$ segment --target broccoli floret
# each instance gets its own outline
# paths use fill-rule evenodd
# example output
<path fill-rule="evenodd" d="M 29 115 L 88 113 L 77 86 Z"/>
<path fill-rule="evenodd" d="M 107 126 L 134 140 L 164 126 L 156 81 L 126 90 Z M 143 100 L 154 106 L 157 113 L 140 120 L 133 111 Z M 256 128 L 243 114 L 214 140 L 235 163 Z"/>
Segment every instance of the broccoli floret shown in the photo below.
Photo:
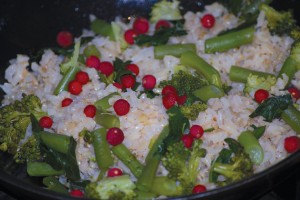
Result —
<path fill-rule="evenodd" d="M 279 35 L 283 35 L 286 34 L 296 40 L 300 39 L 300 28 L 297 26 L 296 21 L 293 17 L 293 15 L 291 11 L 278 11 L 268 5 L 264 4 L 260 4 L 260 10 L 264 12 L 267 20 L 268 22 L 268 27 L 271 33 Z"/>
<path fill-rule="evenodd" d="M 120 199 L 125 200 L 129 200 L 133 199 L 136 195 L 135 191 L 134 190 L 136 186 L 135 185 L 131 180 L 129 176 L 130 175 L 123 175 L 121 176 L 113 177 L 109 178 L 105 178 L 100 181 L 89 183 L 85 189 L 85 191 L 86 197 L 91 198 L 99 199 L 114 200 Z"/>
<path fill-rule="evenodd" d="M 207 105 L 205 103 L 197 102 L 193 103 L 195 104 L 190 105 L 186 105 L 180 106 L 180 110 L 183 115 L 187 118 L 193 121 L 194 119 L 195 121 L 199 114 L 199 112 L 203 111 L 207 109 Z"/>
<path fill-rule="evenodd" d="M 150 20 L 153 24 L 154 23 L 161 19 L 168 20 L 177 20 L 182 19 L 182 17 L 179 8 L 179 4 L 180 2 L 176 0 L 174 0 L 170 2 L 166 0 L 163 0 L 153 5 L 151 12 L 151 16 Z"/>
<path fill-rule="evenodd" d="M 29 161 L 37 161 L 41 160 L 41 153 L 40 149 L 39 144 L 34 136 L 30 136 L 27 141 L 22 144 L 15 155 L 14 154 L 14 159 L 16 163 L 23 163 Z"/>
<path fill-rule="evenodd" d="M 179 181 L 180 185 L 182 188 L 182 194 L 191 194 L 192 189 L 195 185 L 197 181 L 197 176 L 200 170 L 198 169 L 201 158 L 205 157 L 206 153 L 205 149 L 201 148 L 202 140 L 195 140 L 192 147 L 189 149 L 185 147 L 182 141 L 177 142 L 172 144 L 168 147 L 166 152 L 162 159 L 162 163 L 168 171 L 168 177 L 173 180 Z"/>
<path fill-rule="evenodd" d="M 257 76 L 259 75 L 254 75 L 250 74 L 247 79 L 247 81 L 245 85 L 244 92 L 250 94 L 252 94 L 259 89 L 263 89 L 267 90 L 267 91 L 271 89 L 272 86 L 276 84 L 276 78 L 271 76 L 266 77 L 268 78 Z"/>

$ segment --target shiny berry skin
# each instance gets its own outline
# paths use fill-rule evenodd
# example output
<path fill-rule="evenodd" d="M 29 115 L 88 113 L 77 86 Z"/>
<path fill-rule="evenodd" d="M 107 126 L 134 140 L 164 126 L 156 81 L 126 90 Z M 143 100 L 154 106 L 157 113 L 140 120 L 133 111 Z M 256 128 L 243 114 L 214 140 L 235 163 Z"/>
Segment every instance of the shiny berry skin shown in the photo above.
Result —
<path fill-rule="evenodd" d="M 255 92 L 254 97 L 256 102 L 261 103 L 269 97 L 269 92 L 263 89 L 259 89 Z"/>
<path fill-rule="evenodd" d="M 291 136 L 286 138 L 285 138 L 284 142 L 284 146 L 285 150 L 289 153 L 293 153 L 299 150 L 300 148 L 300 138 L 296 136 Z"/>
<path fill-rule="evenodd" d="M 155 86 L 156 84 L 156 80 L 155 76 L 151 75 L 145 75 L 142 79 L 142 85 L 144 88 L 144 89 L 148 90 L 152 90 Z"/>
<path fill-rule="evenodd" d="M 193 194 L 201 193 L 207 191 L 206 187 L 203 185 L 199 185 L 201 184 L 194 186 L 193 190 L 192 191 Z"/>
<path fill-rule="evenodd" d="M 85 117 L 93 118 L 96 114 L 96 107 L 93 105 L 87 105 L 84 109 L 84 114 L 87 116 Z"/>
<path fill-rule="evenodd" d="M 291 96 L 297 100 L 300 98 L 300 90 L 296 89 L 298 88 L 292 87 L 288 89 L 288 91 L 291 95 Z"/>
<path fill-rule="evenodd" d="M 183 142 L 185 147 L 187 148 L 191 148 L 193 144 L 194 139 L 191 135 L 187 134 L 189 135 L 184 135 L 181 137 L 181 141 Z"/>
<path fill-rule="evenodd" d="M 177 96 L 177 103 L 178 105 L 182 105 L 186 102 L 187 98 L 187 95 L 180 95 L 182 96 Z"/>
<path fill-rule="evenodd" d="M 71 98 L 66 98 L 62 100 L 61 105 L 62 107 L 66 107 L 70 105 L 73 101 Z"/>
<path fill-rule="evenodd" d="M 147 19 L 140 17 L 138 18 L 136 18 L 133 24 L 133 29 L 138 35 L 140 34 L 144 34 L 148 32 L 149 28 L 149 23 Z"/>
<path fill-rule="evenodd" d="M 71 33 L 67 31 L 62 31 L 58 33 L 56 39 L 56 43 L 57 41 L 58 45 L 64 48 L 66 48 L 70 46 L 71 44 L 72 46 L 73 41 L 73 37 L 72 33 Z"/>
<path fill-rule="evenodd" d="M 190 129 L 189 133 L 195 138 L 197 139 L 201 138 L 204 133 L 204 128 L 203 130 L 202 126 L 198 125 L 193 125 Z"/>
<path fill-rule="evenodd" d="M 121 169 L 117 168 L 110 168 L 107 173 L 107 176 L 110 177 L 114 177 L 123 175 L 123 171 Z"/>
<path fill-rule="evenodd" d="M 40 127 L 45 128 L 51 128 L 53 124 L 53 122 L 52 118 L 51 118 L 47 116 L 44 116 L 40 118 L 39 123 Z"/>
<path fill-rule="evenodd" d="M 114 110 L 118 116 L 123 116 L 127 114 L 130 110 L 130 104 L 124 99 L 120 99 L 116 101 L 113 105 Z"/>
<path fill-rule="evenodd" d="M 139 67 L 135 64 L 130 64 L 126 66 L 126 69 L 132 72 L 137 76 L 139 73 Z"/>
<path fill-rule="evenodd" d="M 86 66 L 92 68 L 96 68 L 96 69 L 98 68 L 100 64 L 100 59 L 96 56 L 92 55 L 90 56 L 86 59 L 85 64 Z"/>
<path fill-rule="evenodd" d="M 215 22 L 215 17 L 213 15 L 209 14 L 205 14 L 201 19 L 201 23 L 203 27 L 208 28 L 212 28 L 214 26 Z"/>
<path fill-rule="evenodd" d="M 112 127 L 114 128 L 110 128 L 107 132 L 106 139 L 109 144 L 113 146 L 115 146 L 122 143 L 124 139 L 124 134 L 122 130 L 116 127 Z"/>
<path fill-rule="evenodd" d="M 84 197 L 84 193 L 80 190 L 78 189 L 74 189 L 70 191 L 70 195 L 74 197 Z"/>
<path fill-rule="evenodd" d="M 79 81 L 75 80 L 71 81 L 68 85 L 68 90 L 71 94 L 76 95 L 80 94 L 82 91 L 82 85 Z"/>
<path fill-rule="evenodd" d="M 177 95 L 173 94 L 174 93 L 170 93 L 168 94 L 163 96 L 162 99 L 163 106 L 167 109 L 169 109 L 175 105 L 177 100 Z"/>
<path fill-rule="evenodd" d="M 125 41 L 129 44 L 134 44 L 134 39 L 137 35 L 137 33 L 132 29 L 128 29 L 130 30 L 125 31 L 124 36 Z"/>
<path fill-rule="evenodd" d="M 162 28 L 170 28 L 171 26 L 170 22 L 166 20 L 160 20 L 156 23 L 155 28 L 155 30 L 158 30 Z"/>
<path fill-rule="evenodd" d="M 135 83 L 136 83 L 136 79 L 134 75 L 128 74 L 124 75 L 121 77 L 121 84 L 123 87 L 124 88 L 130 88 L 134 87 Z"/>
<path fill-rule="evenodd" d="M 89 82 L 89 77 L 88 73 L 81 71 L 79 71 L 75 76 L 75 80 L 79 81 L 82 85 L 83 85 Z"/>
<path fill-rule="evenodd" d="M 169 94 L 169 93 L 177 95 L 177 91 L 176 88 L 170 85 L 166 85 L 162 90 L 162 94 L 163 96 Z"/>
<path fill-rule="evenodd" d="M 103 61 L 105 62 L 100 62 L 99 66 L 96 68 L 98 70 L 103 74 L 106 76 L 108 76 L 112 74 L 114 70 L 114 67 L 112 63 L 111 62 Z"/>
<path fill-rule="evenodd" d="M 123 88 L 122 84 L 117 82 L 114 82 L 113 84 L 116 88 L 121 89 Z"/>

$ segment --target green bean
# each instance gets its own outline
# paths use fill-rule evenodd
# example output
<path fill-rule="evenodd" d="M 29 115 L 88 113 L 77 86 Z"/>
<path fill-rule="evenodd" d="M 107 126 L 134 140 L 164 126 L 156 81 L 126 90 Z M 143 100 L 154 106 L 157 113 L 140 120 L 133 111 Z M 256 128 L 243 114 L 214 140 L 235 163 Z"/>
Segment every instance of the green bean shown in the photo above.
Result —
<path fill-rule="evenodd" d="M 234 32 L 232 32 L 219 36 L 208 39 L 205 42 L 205 53 L 209 53 L 222 52 L 235 48 L 239 47 L 243 45 L 251 43 L 253 40 L 255 31 L 254 27 L 250 27 Z"/>
<path fill-rule="evenodd" d="M 118 127 L 119 129 L 120 125 L 120 119 L 116 116 L 110 113 L 102 113 L 98 111 L 100 110 L 97 110 L 95 118 L 95 122 L 103 127 L 108 129 L 114 127 Z"/>
<path fill-rule="evenodd" d="M 250 74 L 259 76 L 260 77 L 268 78 L 267 77 L 269 76 L 274 77 L 276 76 L 272 74 L 249 69 L 237 66 L 231 66 L 229 74 L 230 80 L 236 82 L 246 83 L 248 78 Z"/>
<path fill-rule="evenodd" d="M 249 154 L 250 158 L 254 164 L 260 164 L 264 159 L 264 152 L 262 148 L 257 139 L 251 131 L 243 131 L 238 138 L 238 140 L 240 143 L 244 148 L 245 152 Z"/>
<path fill-rule="evenodd" d="M 194 53 L 192 52 L 186 52 L 181 55 L 180 60 L 181 64 L 191 68 L 195 69 L 197 73 L 201 74 L 207 79 L 209 83 L 214 85 L 220 88 L 222 88 L 222 84 L 221 77 L 218 71 L 219 70 L 217 70 L 209 64 L 203 59 Z"/>
<path fill-rule="evenodd" d="M 293 106 L 290 106 L 286 109 L 285 109 L 281 115 L 281 118 L 293 129 L 296 133 L 300 134 L 300 111 L 298 110 Z"/>
<path fill-rule="evenodd" d="M 43 143 L 50 148 L 51 148 L 54 150 L 64 154 L 67 154 L 69 150 L 70 138 L 70 137 L 65 135 L 53 133 L 45 132 L 46 131 L 41 131 L 40 133 L 40 137 Z"/>
<path fill-rule="evenodd" d="M 65 186 L 57 180 L 58 179 L 52 176 L 46 176 L 48 177 L 44 177 L 42 181 L 45 186 L 47 186 L 48 189 L 56 192 L 65 194 L 69 194 L 69 193 Z"/>
<path fill-rule="evenodd" d="M 219 88 L 214 85 L 206 85 L 208 86 L 204 86 L 194 91 L 193 94 L 197 97 L 204 102 L 206 102 L 211 98 L 220 98 L 224 96 L 225 94 L 223 90 Z"/>
<path fill-rule="evenodd" d="M 52 166 L 47 163 L 43 162 L 27 162 L 27 172 L 29 176 L 53 176 L 65 174 L 65 171 L 63 170 L 55 170 Z"/>
<path fill-rule="evenodd" d="M 115 39 L 111 24 L 110 24 L 103 20 L 97 19 L 91 22 L 91 27 L 92 31 L 103 36 L 109 37 L 110 40 L 115 40 Z"/>
<path fill-rule="evenodd" d="M 180 57 L 181 54 L 188 51 L 192 51 L 192 52 L 196 53 L 196 49 L 195 44 L 170 44 L 168 45 L 163 45 L 155 46 L 154 49 L 154 57 L 157 59 L 161 59 L 165 56 L 167 55 L 171 55 L 176 57 Z"/>
<path fill-rule="evenodd" d="M 109 103 L 109 99 L 114 96 L 116 95 L 120 95 L 119 94 L 118 92 L 113 92 L 115 93 L 112 93 L 98 100 L 94 103 L 95 107 L 99 110 L 101 110 L 101 112 L 103 112 L 108 111 L 106 110 L 112 106 Z"/>
<path fill-rule="evenodd" d="M 129 168 L 132 173 L 135 177 L 137 177 L 141 176 L 143 168 L 144 167 L 131 152 L 124 144 L 118 144 L 120 145 L 113 146 L 111 149 L 114 155 Z"/>
<path fill-rule="evenodd" d="M 101 55 L 99 51 L 95 45 L 90 45 L 86 47 L 83 52 L 84 56 L 88 57 L 91 56 L 95 56 L 99 58 Z"/>
<path fill-rule="evenodd" d="M 297 68 L 299 64 L 297 64 L 297 62 L 293 59 L 289 57 L 284 61 L 284 62 L 281 68 L 277 77 L 277 78 L 281 78 L 283 74 L 286 74 L 288 77 L 288 83 L 286 84 L 290 83 L 291 79 L 293 78 L 295 74 L 298 70 L 298 68 Z"/>

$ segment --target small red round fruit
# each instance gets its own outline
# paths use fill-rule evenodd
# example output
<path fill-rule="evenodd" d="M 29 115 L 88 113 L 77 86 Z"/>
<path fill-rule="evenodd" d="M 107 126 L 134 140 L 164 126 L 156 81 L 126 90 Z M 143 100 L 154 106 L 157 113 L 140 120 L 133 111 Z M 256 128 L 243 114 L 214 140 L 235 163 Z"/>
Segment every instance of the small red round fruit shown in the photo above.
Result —
<path fill-rule="evenodd" d="M 135 64 L 130 64 L 126 66 L 126 69 L 133 72 L 137 77 L 139 73 L 139 67 Z"/>
<path fill-rule="evenodd" d="M 125 41 L 129 44 L 134 44 L 134 39 L 137 35 L 137 33 L 132 29 L 128 29 L 130 30 L 125 31 L 124 36 Z"/>
<path fill-rule="evenodd" d="M 191 135 L 187 134 L 186 134 L 181 137 L 181 141 L 183 142 L 185 147 L 187 148 L 191 148 L 193 144 L 194 139 Z"/>
<path fill-rule="evenodd" d="M 107 173 L 107 176 L 110 177 L 114 177 L 123 175 L 123 171 L 121 169 L 117 168 L 110 168 Z"/>
<path fill-rule="evenodd" d="M 73 41 L 73 37 L 72 33 L 71 33 L 68 31 L 62 31 L 58 33 L 56 39 L 57 42 L 59 46 L 64 47 L 62 48 L 70 47 L 68 46 L 72 45 Z"/>
<path fill-rule="evenodd" d="M 142 79 L 142 86 L 147 90 L 151 90 L 155 87 L 156 83 L 156 79 L 155 76 L 151 75 L 145 75 Z"/>
<path fill-rule="evenodd" d="M 96 56 L 92 55 L 87 58 L 85 63 L 87 67 L 94 68 L 98 69 L 96 68 L 98 68 L 100 64 L 100 59 Z"/>
<path fill-rule="evenodd" d="M 124 75 L 121 77 L 121 84 L 123 87 L 124 88 L 130 88 L 134 87 L 135 83 L 136 83 L 136 79 L 134 75 L 128 74 Z"/>
<path fill-rule="evenodd" d="M 113 84 L 116 88 L 121 89 L 123 88 L 122 84 L 117 82 L 114 82 Z"/>
<path fill-rule="evenodd" d="M 296 89 L 298 88 L 292 87 L 288 89 L 288 91 L 292 96 L 294 98 L 297 100 L 300 98 L 300 90 Z"/>
<path fill-rule="evenodd" d="M 47 116 L 44 116 L 40 118 L 39 123 L 40 127 L 45 128 L 51 128 L 53 124 L 53 122 L 52 118 L 51 118 Z"/>
<path fill-rule="evenodd" d="M 212 28 L 214 26 L 215 22 L 215 17 L 213 15 L 209 14 L 205 14 L 201 19 L 201 23 L 203 27 L 208 28 Z"/>
<path fill-rule="evenodd" d="M 82 85 L 79 81 L 75 80 L 71 81 L 68 85 L 68 90 L 71 94 L 76 95 L 80 94 L 82 91 Z"/>
<path fill-rule="evenodd" d="M 189 133 L 195 138 L 197 139 L 201 138 L 204 133 L 204 128 L 203 130 L 202 126 L 198 125 L 193 125 L 190 129 Z"/>
<path fill-rule="evenodd" d="M 269 97 L 269 92 L 263 89 L 259 89 L 255 92 L 254 97 L 256 101 L 256 102 L 261 103 Z"/>
<path fill-rule="evenodd" d="M 175 105 L 177 100 L 177 95 L 173 94 L 174 93 L 170 93 L 165 95 L 162 97 L 162 102 L 165 108 L 168 109 L 169 109 Z"/>
<path fill-rule="evenodd" d="M 114 70 L 114 67 L 112 63 L 111 62 L 103 61 L 105 62 L 100 62 L 99 66 L 96 68 L 98 70 L 103 74 L 106 76 L 108 76 L 112 74 Z"/>
<path fill-rule="evenodd" d="M 207 191 L 206 187 L 203 185 L 200 184 L 195 186 L 194 187 L 192 191 L 193 194 L 201 193 Z"/>
<path fill-rule="evenodd" d="M 162 94 L 163 96 L 168 94 L 171 93 L 177 95 L 177 91 L 176 88 L 170 85 L 166 85 L 162 90 Z"/>
<path fill-rule="evenodd" d="M 156 23 L 155 28 L 155 30 L 158 30 L 162 28 L 170 28 L 171 26 L 170 22 L 166 20 L 160 20 Z"/>
<path fill-rule="evenodd" d="M 83 85 L 89 82 L 89 77 L 88 73 L 82 71 L 78 71 L 80 72 L 77 72 L 75 76 L 75 80 L 79 81 L 82 85 Z"/>
<path fill-rule="evenodd" d="M 74 197 L 84 197 L 84 193 L 80 190 L 78 189 L 74 189 L 70 191 L 70 195 Z"/>
<path fill-rule="evenodd" d="M 70 105 L 73 101 L 71 98 L 66 98 L 62 100 L 61 105 L 62 107 L 66 107 Z"/>
<path fill-rule="evenodd" d="M 289 153 L 292 153 L 298 151 L 300 148 L 300 138 L 296 136 L 291 136 L 286 138 L 285 138 L 284 142 L 284 146 L 285 150 Z"/>
<path fill-rule="evenodd" d="M 130 110 L 130 104 L 124 99 L 120 99 L 116 101 L 113 105 L 114 110 L 118 116 L 123 116 L 127 114 Z"/>
<path fill-rule="evenodd" d="M 106 139 L 109 144 L 113 146 L 115 146 L 122 143 L 124 139 L 124 134 L 122 130 L 116 127 L 112 127 L 114 128 L 110 128 L 107 132 Z"/>
<path fill-rule="evenodd" d="M 138 17 L 140 18 L 136 18 L 133 24 L 133 30 L 138 34 L 144 34 L 148 32 L 149 28 L 149 23 L 147 19 L 146 18 Z"/>
<path fill-rule="evenodd" d="M 87 117 L 93 118 L 96 114 L 96 107 L 93 105 L 87 105 L 84 109 L 84 113 L 86 116 Z"/>
<path fill-rule="evenodd" d="M 177 103 L 178 105 L 182 105 L 186 102 L 187 98 L 187 95 L 180 95 L 182 96 L 177 96 Z"/>

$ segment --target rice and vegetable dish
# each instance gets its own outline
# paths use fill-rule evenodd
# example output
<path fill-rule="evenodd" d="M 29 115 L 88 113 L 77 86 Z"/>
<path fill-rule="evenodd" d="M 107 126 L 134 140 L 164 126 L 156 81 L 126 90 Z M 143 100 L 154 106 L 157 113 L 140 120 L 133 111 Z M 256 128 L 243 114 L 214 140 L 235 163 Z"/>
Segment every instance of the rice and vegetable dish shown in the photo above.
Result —
<path fill-rule="evenodd" d="M 223 1 L 206 6 L 203 11 L 180 13 L 179 1 L 162 1 L 155 3 L 148 19 L 141 17 L 129 17 L 126 22 L 119 16 L 112 22 L 106 22 L 91 15 L 91 30 L 84 30 L 81 36 L 74 39 L 71 33 L 62 30 L 56 38 L 60 48 L 43 50 L 41 58 L 19 55 L 11 61 L 5 73 L 6 82 L 1 87 L 5 93 L 0 112 L 0 150 L 12 154 L 16 163 L 26 163 L 29 176 L 43 177 L 43 183 L 47 189 L 74 196 L 101 199 L 147 199 L 195 194 L 233 183 L 266 169 L 282 160 L 300 148 L 300 97 L 300 30 L 290 12 L 273 10 L 267 3 L 239 4 Z"/>

